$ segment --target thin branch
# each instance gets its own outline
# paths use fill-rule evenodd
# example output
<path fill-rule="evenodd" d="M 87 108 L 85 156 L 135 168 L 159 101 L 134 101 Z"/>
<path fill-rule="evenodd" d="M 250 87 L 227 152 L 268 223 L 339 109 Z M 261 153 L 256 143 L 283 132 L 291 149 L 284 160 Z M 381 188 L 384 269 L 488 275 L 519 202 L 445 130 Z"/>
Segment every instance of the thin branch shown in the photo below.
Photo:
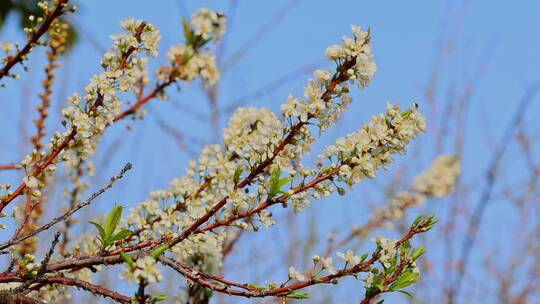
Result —
<path fill-rule="evenodd" d="M 73 278 L 57 277 L 49 277 L 44 279 L 44 282 L 48 284 L 60 284 L 80 288 L 93 294 L 101 296 L 107 298 L 109 298 L 119 303 L 131 303 L 131 298 L 114 291 L 108 289 L 104 287 L 97 285 L 78 279 Z"/>
<path fill-rule="evenodd" d="M 74 213 L 87 206 L 94 200 L 113 186 L 115 182 L 123 177 L 125 173 L 131 169 L 132 165 L 129 163 L 124 166 L 124 167 L 119 174 L 111 178 L 108 184 L 107 184 L 102 188 L 92 194 L 90 197 L 76 205 L 75 207 L 68 210 L 61 215 L 54 218 L 48 223 L 43 225 L 36 229 L 21 236 L 4 243 L 0 245 L 0 250 L 3 250 L 23 241 L 38 234 L 67 219 Z"/>
<path fill-rule="evenodd" d="M 30 287 L 30 291 L 39 289 L 45 284 L 58 284 L 80 288 L 93 294 L 101 296 L 107 298 L 109 298 L 119 303 L 130 303 L 131 298 L 114 291 L 108 289 L 104 287 L 87 282 L 79 279 L 62 277 L 58 276 L 59 277 L 44 277 L 37 280 L 37 283 L 41 283 L 39 285 Z M 23 282 L 25 279 L 15 275 L 10 275 L 9 282 Z M 0 294 L 0 300 L 2 295 Z M 18 302 L 12 302 L 15 303 L 20 303 Z M 40 302 L 34 302 L 37 303 L 42 303 Z M 8 296 L 10 295 L 8 292 Z"/>
<path fill-rule="evenodd" d="M 7 170 L 16 170 L 20 169 L 20 165 L 16 164 L 5 164 L 1 165 L 0 163 L 0 171 Z"/>
<path fill-rule="evenodd" d="M 170 267 L 195 284 L 208 288 L 214 291 L 234 296 L 249 297 L 264 297 L 275 296 L 279 297 L 284 296 L 294 291 L 318 284 L 328 284 L 339 278 L 367 271 L 372 268 L 371 267 L 379 258 L 377 250 L 371 258 L 363 262 L 322 277 L 312 277 L 305 281 L 301 281 L 271 289 L 261 289 L 253 288 L 248 284 L 238 283 L 230 281 L 218 276 L 195 270 L 189 266 L 183 264 L 161 255 L 158 259 L 162 264 Z M 407 233 L 399 240 L 395 243 L 395 248 L 401 247 L 404 243 L 408 241 L 415 235 L 424 232 L 425 226 L 421 225 L 415 227 L 411 227 Z M 387 279 L 390 282 L 392 278 Z M 211 282 L 215 281 L 219 283 Z"/>
<path fill-rule="evenodd" d="M 49 250 L 41 263 L 40 268 L 38 271 L 38 276 L 44 274 L 48 265 L 49 262 L 54 252 L 55 248 L 59 241 L 59 238 L 61 234 L 60 232 L 56 232 L 52 242 L 50 246 Z"/>

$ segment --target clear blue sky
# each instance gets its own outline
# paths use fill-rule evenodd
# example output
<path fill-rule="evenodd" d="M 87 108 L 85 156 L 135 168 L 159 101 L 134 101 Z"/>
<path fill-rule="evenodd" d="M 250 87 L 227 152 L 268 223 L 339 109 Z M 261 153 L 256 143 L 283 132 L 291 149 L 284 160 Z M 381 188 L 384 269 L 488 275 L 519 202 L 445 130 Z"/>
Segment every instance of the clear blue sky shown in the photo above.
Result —
<path fill-rule="evenodd" d="M 326 68 L 331 64 L 323 61 L 324 50 L 328 45 L 339 42 L 342 35 L 350 35 L 350 23 L 372 28 L 372 43 L 378 70 L 373 81 L 365 91 L 353 93 L 355 100 L 339 125 L 323 136 L 320 143 L 330 143 L 332 139 L 357 129 L 372 115 L 383 110 L 387 99 L 406 105 L 415 100 L 425 112 L 427 119 L 441 120 L 442 112 L 430 113 L 425 100 L 425 89 L 435 65 L 441 47 L 451 50 L 450 56 L 444 57 L 439 75 L 440 91 L 438 100 L 442 101 L 452 83 L 460 90 L 472 83 L 474 91 L 468 115 L 463 168 L 463 180 L 474 181 L 484 174 L 493 145 L 500 137 L 525 89 L 540 79 L 540 2 L 534 0 L 520 1 L 485 0 L 481 1 L 324 1 L 320 0 L 278 1 L 239 1 L 237 6 L 230 6 L 233 1 L 115 0 L 78 1 L 79 12 L 73 17 L 81 35 L 80 41 L 65 61 L 67 67 L 62 69 L 56 88 L 55 107 L 59 107 L 66 97 L 84 86 L 91 75 L 98 72 L 100 56 L 110 44 L 109 35 L 118 32 L 120 20 L 128 16 L 149 21 L 160 29 L 163 36 L 160 55 L 153 63 L 153 68 L 163 63 L 165 50 L 182 39 L 180 19 L 203 7 L 230 12 L 230 7 L 236 8 L 222 57 L 226 59 L 242 48 L 246 48 L 245 56 L 223 76 L 219 94 L 221 106 L 225 107 L 238 98 L 256 91 L 292 72 L 308 65 Z M 112 190 L 99 203 L 107 211 L 107 203 L 119 202 L 128 206 L 143 199 L 150 190 L 166 186 L 172 177 L 179 176 L 190 157 L 178 149 L 176 142 L 159 128 L 155 117 L 159 117 L 187 136 L 210 139 L 210 128 L 192 115 L 187 115 L 173 103 L 189 107 L 207 116 L 209 112 L 208 102 L 196 83 L 178 92 L 169 89 L 171 101 L 156 101 L 151 103 L 148 116 L 144 121 L 121 123 L 105 135 L 96 159 L 98 174 L 95 186 L 114 173 L 126 162 L 133 162 L 134 169 L 120 187 Z M 20 93 L 38 84 L 43 56 L 36 56 L 28 65 L 37 67 L 20 81 L 8 81 L 9 88 L 0 90 L 0 163 L 19 161 L 22 143 L 16 134 L 34 131 L 27 121 L 22 123 L 19 118 L 37 102 L 35 90 L 24 96 Z M 365 185 L 351 195 L 352 207 L 338 200 L 313 207 L 315 211 L 324 214 L 321 231 L 329 232 L 345 218 L 348 223 L 365 220 L 367 200 L 362 191 L 370 191 Z M 305 73 L 293 78 L 264 96 L 247 100 L 248 105 L 268 107 L 276 111 L 289 92 L 299 96 L 309 75 Z M 411 161 L 418 165 L 410 174 L 419 173 L 433 157 L 435 140 L 428 134 L 412 149 L 419 154 L 401 157 L 399 162 Z M 506 223 L 496 225 L 507 210 L 502 203 L 488 210 L 485 224 L 492 233 L 485 234 L 488 240 L 505 233 Z M 502 168 L 517 179 L 525 177 L 523 167 L 512 162 L 520 150 L 510 147 Z M 540 99 L 529 108 L 523 124 L 537 136 L 539 132 L 537 118 L 540 113 Z M 247 45 L 256 33 L 285 5 L 288 11 L 255 44 Z M 0 32 L 0 41 L 19 39 L 13 15 L 4 31 Z M 12 173 L 0 173 L 0 181 L 16 178 Z M 111 160 L 106 156 L 112 149 L 119 150 Z M 228 115 L 222 115 L 221 126 L 225 125 Z M 448 142 L 444 152 L 454 152 Z M 285 268 L 273 277 L 285 276 Z M 49 122 L 51 131 L 60 127 Z M 314 150 L 315 156 L 323 145 L 317 145 Z M 127 124 L 132 129 L 126 132 Z M 20 126 L 26 123 L 26 130 Z"/>

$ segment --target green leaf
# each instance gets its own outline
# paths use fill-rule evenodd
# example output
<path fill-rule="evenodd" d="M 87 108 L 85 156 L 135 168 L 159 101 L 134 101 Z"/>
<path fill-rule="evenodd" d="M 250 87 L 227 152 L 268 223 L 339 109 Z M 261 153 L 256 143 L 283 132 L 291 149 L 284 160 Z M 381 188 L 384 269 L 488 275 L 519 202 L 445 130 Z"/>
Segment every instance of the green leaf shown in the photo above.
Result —
<path fill-rule="evenodd" d="M 208 39 L 203 40 L 198 43 L 197 47 L 200 48 L 201 48 L 209 42 L 212 41 L 212 38 L 208 38 Z"/>
<path fill-rule="evenodd" d="M 412 113 L 412 111 L 413 110 L 409 109 L 407 110 L 406 110 L 402 112 L 401 111 L 401 115 L 404 119 L 405 118 L 409 117 Z"/>
<path fill-rule="evenodd" d="M 361 263 L 365 261 L 368 256 L 368 253 L 366 253 L 362 255 L 360 259 L 360 261 Z"/>
<path fill-rule="evenodd" d="M 186 45 L 187 43 L 189 45 L 192 39 L 193 33 L 191 28 L 188 22 L 185 18 L 182 18 L 181 24 L 182 23 L 184 37 L 186 41 Z"/>
<path fill-rule="evenodd" d="M 434 215 L 432 215 L 425 219 L 420 225 L 423 227 L 421 232 L 426 232 L 432 229 L 433 227 L 438 221 Z"/>
<path fill-rule="evenodd" d="M 155 259 L 156 259 L 165 251 L 170 248 L 168 245 L 163 245 L 153 250 L 149 255 Z"/>
<path fill-rule="evenodd" d="M 411 228 L 413 228 L 417 226 L 418 226 L 418 225 L 423 218 L 425 216 L 422 214 L 417 217 L 416 218 L 411 225 Z"/>
<path fill-rule="evenodd" d="M 276 196 L 279 191 L 280 187 L 279 186 L 281 171 L 279 167 L 276 167 L 272 172 L 270 178 L 270 187 L 269 198 L 271 199 Z"/>
<path fill-rule="evenodd" d="M 391 290 L 396 290 L 404 288 L 411 285 L 415 283 L 419 280 L 420 276 L 419 274 L 411 271 L 407 271 L 403 273 L 390 285 Z"/>
<path fill-rule="evenodd" d="M 278 193 L 284 194 L 288 194 L 288 192 L 284 191 L 281 190 L 282 187 L 293 180 L 293 179 L 294 178 L 289 176 L 279 180 L 278 185 Z"/>
<path fill-rule="evenodd" d="M 416 297 L 415 299 L 414 295 L 407 291 L 403 290 L 397 290 L 397 292 L 401 293 L 409 297 L 413 303 L 416 303 Z"/>
<path fill-rule="evenodd" d="M 97 229 L 99 233 L 100 237 L 100 239 L 102 242 L 102 244 L 104 240 L 105 242 L 106 236 L 105 231 L 103 227 L 98 223 L 91 221 L 89 223 L 95 226 Z"/>
<path fill-rule="evenodd" d="M 278 185 L 279 189 L 280 189 L 285 185 L 293 180 L 293 177 L 289 176 L 290 177 L 286 177 L 279 180 Z"/>
<path fill-rule="evenodd" d="M 131 268 L 134 268 L 135 266 L 135 264 L 131 256 L 123 252 L 121 252 L 120 255 L 124 262 L 128 264 Z"/>
<path fill-rule="evenodd" d="M 279 178 L 281 174 L 281 170 L 279 166 L 272 171 L 271 175 L 270 180 L 272 184 L 276 184 L 279 180 Z"/>
<path fill-rule="evenodd" d="M 264 287 L 258 284 L 252 283 L 247 284 L 248 287 L 253 288 L 258 290 L 262 290 L 265 289 Z"/>
<path fill-rule="evenodd" d="M 410 257 L 412 261 L 414 261 L 419 258 L 419 257 L 425 253 L 425 249 L 424 245 L 421 245 L 413 251 Z"/>
<path fill-rule="evenodd" d="M 119 223 L 121 218 L 122 212 L 123 207 L 118 205 L 112 209 L 107 218 L 105 224 L 105 229 L 106 239 L 110 239 L 115 230 Z"/>
<path fill-rule="evenodd" d="M 309 294 L 308 294 L 304 292 L 293 292 L 287 295 L 288 298 L 299 299 L 309 299 Z"/>
<path fill-rule="evenodd" d="M 161 294 L 154 296 L 151 300 L 151 302 L 152 304 L 160 301 L 163 301 L 167 299 L 167 296 L 163 294 Z"/>
<path fill-rule="evenodd" d="M 239 182 L 241 174 L 242 174 L 243 170 L 242 166 L 238 166 L 235 171 L 233 179 L 233 181 L 236 185 Z"/>
<path fill-rule="evenodd" d="M 332 165 L 329 165 L 325 167 L 320 170 L 321 175 L 322 174 L 325 174 L 326 173 L 332 169 Z"/>
<path fill-rule="evenodd" d="M 341 187 L 337 187 L 338 194 L 341 196 L 344 196 L 346 193 L 345 189 Z"/>
<path fill-rule="evenodd" d="M 112 242 L 116 242 L 116 241 L 124 239 L 130 235 L 133 234 L 133 231 L 126 229 L 124 229 L 122 230 L 110 238 L 112 239 L 108 240 L 112 243 Z"/>

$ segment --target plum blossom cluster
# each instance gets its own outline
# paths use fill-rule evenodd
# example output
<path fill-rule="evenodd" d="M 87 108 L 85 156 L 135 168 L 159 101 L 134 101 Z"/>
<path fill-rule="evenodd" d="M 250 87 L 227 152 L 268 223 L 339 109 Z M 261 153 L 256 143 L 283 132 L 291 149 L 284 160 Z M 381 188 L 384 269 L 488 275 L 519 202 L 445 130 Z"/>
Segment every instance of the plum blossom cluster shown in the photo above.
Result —
<path fill-rule="evenodd" d="M 387 269 L 389 267 L 391 266 L 391 261 L 394 256 L 397 252 L 396 247 L 396 240 L 391 240 L 387 238 L 381 237 L 379 236 L 374 239 L 374 241 L 380 248 L 379 255 L 380 253 L 379 259 Z"/>
<path fill-rule="evenodd" d="M 170 62 L 171 66 L 164 67 L 159 70 L 157 76 L 165 82 L 181 80 L 189 83 L 199 76 L 205 85 L 213 85 L 218 80 L 220 75 L 217 66 L 215 56 L 205 51 L 204 48 L 209 41 L 218 41 L 221 35 L 225 34 L 226 26 L 226 19 L 223 14 L 205 9 L 201 9 L 193 15 L 189 23 L 184 20 L 183 24 L 185 40 L 185 44 L 181 44 L 171 47 L 167 53 L 167 58 Z"/>
<path fill-rule="evenodd" d="M 163 280 L 163 277 L 161 273 L 160 268 L 156 266 L 156 261 L 153 257 L 149 256 L 145 256 L 136 260 L 133 264 L 126 263 L 124 271 L 120 274 L 120 278 L 127 280 L 129 282 L 134 281 L 139 284 L 143 283 L 149 284 L 159 282 Z"/>
<path fill-rule="evenodd" d="M 339 168 L 338 180 L 350 185 L 354 184 L 366 178 L 374 178 L 376 174 L 376 170 L 381 167 L 386 168 L 389 164 L 393 162 L 392 154 L 404 154 L 406 147 L 412 139 L 425 130 L 425 120 L 415 104 L 408 110 L 401 112 L 399 106 L 388 103 L 386 111 L 384 114 L 373 116 L 368 124 L 364 125 L 360 130 L 352 133 L 343 138 L 338 139 L 334 145 L 326 147 L 323 152 L 319 157 L 319 163 L 321 167 L 327 159 L 333 164 L 338 164 Z"/>
<path fill-rule="evenodd" d="M 342 45 L 333 45 L 327 48 L 326 53 L 326 57 L 339 63 L 345 63 L 353 59 L 354 59 L 354 66 L 348 68 L 347 73 L 350 80 L 357 80 L 360 88 L 366 87 L 376 71 L 376 66 L 371 52 L 370 41 L 370 30 L 363 31 L 357 26 L 352 25 L 353 38 L 343 37 Z"/>
<path fill-rule="evenodd" d="M 460 161 L 456 156 L 450 155 L 441 155 L 434 161 L 428 170 L 422 173 L 415 178 L 413 184 L 413 189 L 416 193 L 428 196 L 442 197 L 453 191 L 457 179 L 461 172 Z"/>
<path fill-rule="evenodd" d="M 460 164 L 459 160 L 456 156 L 448 155 L 441 155 L 435 159 L 427 170 L 421 173 L 414 178 L 412 189 L 409 191 L 399 192 L 384 206 L 375 210 L 368 224 L 370 226 L 378 226 L 388 221 L 396 220 L 402 217 L 405 213 L 405 209 L 414 206 L 421 205 L 427 199 L 434 197 L 441 197 L 449 194 L 454 190 L 454 186 L 460 174 Z M 360 227 L 352 230 L 362 234 Z"/>
<path fill-rule="evenodd" d="M 136 85 L 141 76 L 140 71 L 145 69 L 147 62 L 147 58 L 137 56 L 144 53 L 152 57 L 156 56 L 159 39 L 159 31 L 152 25 L 139 20 L 128 18 L 121 23 L 125 33 L 111 36 L 113 40 L 113 48 L 104 55 L 101 62 L 104 71 L 99 74 L 92 76 L 90 84 L 85 88 L 85 94 L 82 98 L 78 93 L 73 95 L 68 99 L 70 106 L 62 111 L 68 126 L 72 126 L 76 131 L 76 138 L 83 142 L 84 146 L 91 146 L 91 142 L 85 142 L 102 133 L 107 125 L 111 124 L 120 111 L 122 103 L 117 95 L 118 92 L 132 92 L 136 89 Z"/>
<path fill-rule="evenodd" d="M 279 144 L 283 135 L 282 127 L 282 123 L 275 114 L 267 109 L 247 108 L 239 108 L 230 119 L 228 125 L 223 134 L 224 145 L 229 152 L 235 154 L 239 157 L 248 161 L 249 163 L 254 164 L 264 161 L 270 157 L 269 152 L 275 150 Z"/>
<path fill-rule="evenodd" d="M 195 35 L 202 37 L 204 39 L 212 39 L 217 40 L 225 33 L 226 29 L 226 19 L 224 14 L 217 12 L 210 11 L 209 9 L 203 8 L 198 11 L 192 16 L 191 21 Z"/>
<path fill-rule="evenodd" d="M 196 52 L 192 46 L 179 45 L 177 46 L 171 47 L 167 54 L 167 57 L 172 66 L 160 70 L 158 76 L 165 81 L 169 81 L 169 79 L 178 80 L 180 79 L 188 83 L 200 76 L 204 83 L 210 85 L 214 84 L 219 78 L 219 71 L 217 68 L 215 56 L 209 54 Z"/>
<path fill-rule="evenodd" d="M 334 45 L 327 49 L 326 56 L 328 59 L 333 60 L 337 63 L 337 72 L 318 70 L 314 74 L 314 79 L 309 80 L 308 84 L 304 90 L 304 95 L 305 99 L 295 98 L 289 96 L 286 101 L 281 107 L 281 111 L 283 116 L 290 119 L 294 118 L 304 123 L 310 118 L 314 118 L 318 119 L 317 125 L 321 130 L 325 130 L 332 124 L 339 119 L 341 114 L 351 102 L 351 98 L 348 94 L 349 90 L 348 84 L 346 80 L 353 82 L 358 81 L 360 88 L 365 88 L 375 73 L 376 68 L 371 51 L 370 42 L 370 32 L 361 31 L 359 27 L 352 26 L 354 38 L 343 37 L 343 45 Z"/>

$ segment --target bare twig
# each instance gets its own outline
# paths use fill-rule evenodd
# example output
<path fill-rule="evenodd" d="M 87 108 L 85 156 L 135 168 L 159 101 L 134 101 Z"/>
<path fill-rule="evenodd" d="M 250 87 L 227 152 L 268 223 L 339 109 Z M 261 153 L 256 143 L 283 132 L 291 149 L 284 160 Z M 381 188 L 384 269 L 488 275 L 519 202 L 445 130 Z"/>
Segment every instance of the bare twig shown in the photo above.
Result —
<path fill-rule="evenodd" d="M 13 170 L 20 169 L 20 166 L 17 164 L 2 164 L 4 165 L 0 165 L 0 171 L 7 170 Z"/>

